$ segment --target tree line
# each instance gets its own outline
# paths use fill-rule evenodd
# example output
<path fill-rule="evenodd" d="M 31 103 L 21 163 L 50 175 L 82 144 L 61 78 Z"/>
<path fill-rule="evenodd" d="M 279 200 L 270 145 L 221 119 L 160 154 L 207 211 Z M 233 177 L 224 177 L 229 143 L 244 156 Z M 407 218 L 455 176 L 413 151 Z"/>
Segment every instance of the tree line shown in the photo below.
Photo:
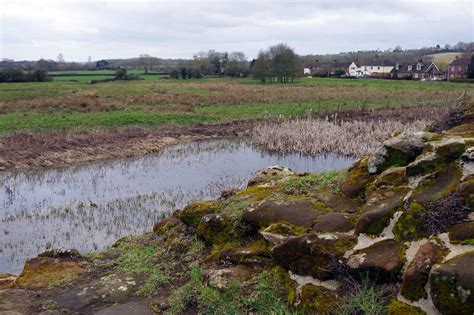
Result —
<path fill-rule="evenodd" d="M 52 80 L 45 70 L 37 70 L 25 72 L 19 69 L 4 69 L 0 71 L 0 83 L 28 82 L 47 82 Z"/>

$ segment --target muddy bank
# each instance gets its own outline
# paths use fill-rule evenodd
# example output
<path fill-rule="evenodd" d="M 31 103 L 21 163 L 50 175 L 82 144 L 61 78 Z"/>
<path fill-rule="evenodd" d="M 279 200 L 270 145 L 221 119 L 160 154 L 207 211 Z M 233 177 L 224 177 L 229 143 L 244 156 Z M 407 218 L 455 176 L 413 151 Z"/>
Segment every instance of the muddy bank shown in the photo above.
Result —
<path fill-rule="evenodd" d="M 6 135 L 0 137 L 0 170 L 21 169 L 30 169 L 71 165 L 94 161 L 137 156 L 158 152 L 165 147 L 186 141 L 212 138 L 231 137 L 243 137 L 247 135 L 252 127 L 253 122 L 238 121 L 230 123 L 213 125 L 199 125 L 192 127 L 168 127 L 164 129 L 124 128 L 120 129 L 96 131 L 79 131 L 75 133 L 35 133 L 19 132 Z"/>

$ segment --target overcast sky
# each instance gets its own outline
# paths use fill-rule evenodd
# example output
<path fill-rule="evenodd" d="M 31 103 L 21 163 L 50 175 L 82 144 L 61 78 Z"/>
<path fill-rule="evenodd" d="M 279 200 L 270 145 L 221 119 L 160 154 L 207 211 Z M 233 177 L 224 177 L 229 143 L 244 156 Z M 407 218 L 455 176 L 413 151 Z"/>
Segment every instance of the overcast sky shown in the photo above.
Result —
<path fill-rule="evenodd" d="M 474 41 L 474 1 L 470 0 L 396 0 L 373 0 L 281 1 L 277 0 L 227 1 L 63 1 L 8 1 L 0 0 L 0 58 L 36 60 L 40 58 L 54 59 L 62 52 L 66 61 L 86 61 L 89 55 L 94 60 L 105 58 L 129 58 L 144 53 L 163 58 L 191 58 L 194 52 L 212 49 L 223 51 L 242 51 L 250 58 L 255 56 L 260 49 L 276 43 L 285 42 L 294 48 L 298 54 L 316 54 L 358 50 L 385 49 L 399 45 L 406 49 L 439 44 Z"/>

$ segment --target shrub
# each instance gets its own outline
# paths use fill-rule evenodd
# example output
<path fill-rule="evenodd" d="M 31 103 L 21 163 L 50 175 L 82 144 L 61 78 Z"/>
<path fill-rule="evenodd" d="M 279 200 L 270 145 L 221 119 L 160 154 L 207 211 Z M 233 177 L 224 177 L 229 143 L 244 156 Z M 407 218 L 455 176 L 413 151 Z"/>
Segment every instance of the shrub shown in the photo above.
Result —
<path fill-rule="evenodd" d="M 118 80 L 126 80 L 128 75 L 127 70 L 128 69 L 122 68 L 120 69 L 118 69 L 115 74 L 115 79 Z"/>
<path fill-rule="evenodd" d="M 328 73 L 326 72 L 316 72 L 312 74 L 312 77 L 317 78 L 317 77 L 322 78 L 328 77 Z"/>
<path fill-rule="evenodd" d="M 423 225 L 429 234 L 434 234 L 446 232 L 450 226 L 463 220 L 468 216 L 470 209 L 465 199 L 456 193 L 453 193 L 444 199 L 434 202 L 429 203 L 426 207 L 425 211 L 420 214 L 420 219 Z"/>

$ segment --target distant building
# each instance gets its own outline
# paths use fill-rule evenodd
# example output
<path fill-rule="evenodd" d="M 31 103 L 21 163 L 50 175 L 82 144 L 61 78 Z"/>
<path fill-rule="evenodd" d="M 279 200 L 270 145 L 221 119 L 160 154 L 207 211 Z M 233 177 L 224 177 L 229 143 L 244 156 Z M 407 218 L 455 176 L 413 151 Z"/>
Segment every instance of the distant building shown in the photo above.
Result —
<path fill-rule="evenodd" d="M 390 77 L 392 71 L 395 65 L 395 63 L 389 60 L 376 58 L 369 61 L 361 62 L 353 61 L 349 66 L 348 72 L 350 76 L 355 77 L 383 77 L 387 78 Z"/>
<path fill-rule="evenodd" d="M 441 78 L 442 73 L 438 67 L 434 62 L 428 62 L 421 60 L 417 61 L 419 62 L 413 63 L 399 64 L 397 63 L 393 69 L 392 74 L 395 78 L 400 79 L 411 79 L 415 80 L 430 79 Z"/>
<path fill-rule="evenodd" d="M 369 75 L 369 73 L 368 72 L 363 70 L 362 66 L 356 61 L 355 61 L 350 64 L 348 74 L 349 72 L 349 76 L 354 77 L 364 77 Z"/>
<path fill-rule="evenodd" d="M 318 74 L 330 76 L 334 76 L 340 73 L 337 72 L 343 72 L 339 74 L 348 74 L 349 70 L 350 62 L 336 62 L 338 61 L 330 62 L 319 62 L 317 59 L 315 62 L 306 66 L 303 70 L 305 75 L 312 74 Z"/>
<path fill-rule="evenodd" d="M 362 62 L 361 68 L 368 76 L 375 77 L 390 77 L 392 71 L 395 65 L 396 64 L 392 61 L 385 59 L 378 59 L 379 58 L 363 63 Z"/>
<path fill-rule="evenodd" d="M 470 58 L 458 58 L 449 64 L 448 69 L 448 80 L 450 80 L 456 78 L 467 78 L 467 69 L 470 62 Z"/>

